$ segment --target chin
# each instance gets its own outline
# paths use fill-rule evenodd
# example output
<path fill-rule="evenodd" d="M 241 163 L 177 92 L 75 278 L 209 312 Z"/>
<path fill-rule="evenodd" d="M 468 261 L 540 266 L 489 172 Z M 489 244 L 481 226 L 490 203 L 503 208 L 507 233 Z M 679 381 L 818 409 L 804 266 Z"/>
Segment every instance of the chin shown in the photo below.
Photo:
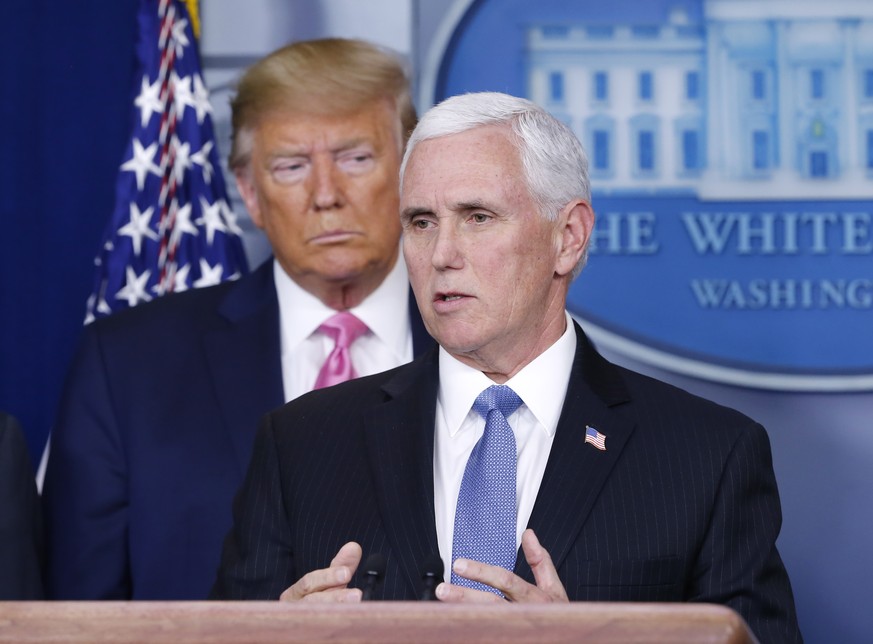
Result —
<path fill-rule="evenodd" d="M 329 281 L 341 282 L 354 280 L 366 274 L 368 267 L 367 263 L 358 258 L 350 258 L 346 257 L 336 261 L 324 262 L 318 269 L 318 273 L 325 279 Z"/>
<path fill-rule="evenodd" d="M 441 334 L 437 333 L 430 333 L 444 349 L 453 355 L 470 355 L 475 353 L 481 346 L 481 342 L 464 335 L 459 336 L 445 333 Z"/>

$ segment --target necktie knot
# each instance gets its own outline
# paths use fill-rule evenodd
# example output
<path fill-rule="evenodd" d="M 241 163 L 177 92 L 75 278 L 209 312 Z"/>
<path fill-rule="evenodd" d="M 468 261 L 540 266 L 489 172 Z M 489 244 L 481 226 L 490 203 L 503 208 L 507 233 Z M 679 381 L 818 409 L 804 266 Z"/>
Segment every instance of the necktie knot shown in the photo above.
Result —
<path fill-rule="evenodd" d="M 335 345 L 322 367 L 317 377 L 314 388 L 318 389 L 340 383 L 356 377 L 349 352 L 349 348 L 356 339 L 368 331 L 368 327 L 359 319 L 348 311 L 344 311 L 335 314 L 320 325 L 318 330 L 326 334 L 334 340 Z"/>
<path fill-rule="evenodd" d="M 344 348 L 348 348 L 355 340 L 366 332 L 368 328 L 363 322 L 351 313 L 347 311 L 343 311 L 335 314 L 326 320 L 319 326 L 319 330 L 333 339 L 337 347 Z"/>
<path fill-rule="evenodd" d="M 522 402 L 519 396 L 509 387 L 505 385 L 492 385 L 481 392 L 474 402 L 472 409 L 487 421 L 489 412 L 497 410 L 506 418 L 518 409 Z"/>

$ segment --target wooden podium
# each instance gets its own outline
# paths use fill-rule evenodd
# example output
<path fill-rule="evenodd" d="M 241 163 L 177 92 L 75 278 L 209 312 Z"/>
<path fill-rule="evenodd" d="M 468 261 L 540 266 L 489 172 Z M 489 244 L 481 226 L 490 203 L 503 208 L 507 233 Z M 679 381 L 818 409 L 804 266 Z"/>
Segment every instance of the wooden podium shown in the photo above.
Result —
<path fill-rule="evenodd" d="M 496 604 L 483 606 L 442 604 L 437 602 L 373 602 L 349 605 L 260 602 L 0 602 L 0 642 L 28 643 L 33 642 L 121 643 L 136 642 L 172 643 L 217 642 L 255 642 L 259 643 L 290 642 L 402 643 L 413 642 L 498 642 L 508 644 L 527 642 L 660 643 L 756 643 L 742 617 L 726 607 L 706 604 L 580 603 L 553 605 Z"/>

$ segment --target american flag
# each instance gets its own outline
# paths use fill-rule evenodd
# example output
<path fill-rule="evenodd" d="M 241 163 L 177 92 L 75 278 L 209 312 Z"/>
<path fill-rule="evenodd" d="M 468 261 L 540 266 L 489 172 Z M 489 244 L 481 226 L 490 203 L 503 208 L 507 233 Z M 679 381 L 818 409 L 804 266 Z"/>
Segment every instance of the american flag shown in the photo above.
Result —
<path fill-rule="evenodd" d="M 230 208 L 214 137 L 208 93 L 202 79 L 192 20 L 197 20 L 196 3 L 189 1 L 192 13 L 181 0 L 140 0 L 139 19 L 137 94 L 133 102 L 132 135 L 117 178 L 115 207 L 95 263 L 97 268 L 93 294 L 88 299 L 85 323 L 167 293 L 216 284 L 225 280 L 238 278 L 248 270 L 236 217 Z"/>
<path fill-rule="evenodd" d="M 586 425 L 585 432 L 585 443 L 589 443 L 599 450 L 604 451 L 606 450 L 605 442 L 606 436 L 594 428 Z"/>

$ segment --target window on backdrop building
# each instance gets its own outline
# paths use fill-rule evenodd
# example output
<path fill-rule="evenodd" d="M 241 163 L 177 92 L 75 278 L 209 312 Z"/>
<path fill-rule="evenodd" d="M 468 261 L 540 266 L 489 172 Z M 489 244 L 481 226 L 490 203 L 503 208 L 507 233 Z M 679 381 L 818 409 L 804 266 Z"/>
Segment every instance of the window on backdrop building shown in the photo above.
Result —
<path fill-rule="evenodd" d="M 696 71 L 688 71 L 685 76 L 685 97 L 687 101 L 694 102 L 699 101 L 700 87 L 700 74 Z"/>
<path fill-rule="evenodd" d="M 639 73 L 638 80 L 638 97 L 641 101 L 648 102 L 653 100 L 654 91 L 653 84 L 653 74 L 649 71 L 644 71 Z"/>
<path fill-rule="evenodd" d="M 754 101 L 762 101 L 767 98 L 766 89 L 766 77 L 763 70 L 753 70 L 751 74 L 751 95 Z"/>
<path fill-rule="evenodd" d="M 753 158 L 753 169 L 757 171 L 763 171 L 770 168 L 769 141 L 769 133 L 763 130 L 755 130 L 752 134 Z"/>
<path fill-rule="evenodd" d="M 825 80 L 824 71 L 821 69 L 812 69 L 810 72 L 810 98 L 814 100 L 820 100 L 825 98 Z"/>
<path fill-rule="evenodd" d="M 595 102 L 606 102 L 609 98 L 609 85 L 607 72 L 602 71 L 596 71 L 593 76 L 593 94 Z"/>
<path fill-rule="evenodd" d="M 564 74 L 559 71 L 554 71 L 549 74 L 549 92 L 550 100 L 555 103 L 563 103 L 565 99 L 565 83 Z"/>

